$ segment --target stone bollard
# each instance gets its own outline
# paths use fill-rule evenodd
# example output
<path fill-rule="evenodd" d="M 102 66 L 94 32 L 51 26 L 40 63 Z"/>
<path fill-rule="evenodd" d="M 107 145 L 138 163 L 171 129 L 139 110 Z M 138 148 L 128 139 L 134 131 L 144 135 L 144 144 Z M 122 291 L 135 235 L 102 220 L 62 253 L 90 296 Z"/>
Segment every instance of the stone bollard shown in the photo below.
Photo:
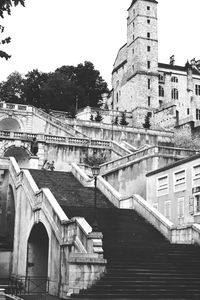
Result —
<path fill-rule="evenodd" d="M 5 291 L 5 289 L 1 288 L 0 289 L 0 300 L 6 300 Z"/>

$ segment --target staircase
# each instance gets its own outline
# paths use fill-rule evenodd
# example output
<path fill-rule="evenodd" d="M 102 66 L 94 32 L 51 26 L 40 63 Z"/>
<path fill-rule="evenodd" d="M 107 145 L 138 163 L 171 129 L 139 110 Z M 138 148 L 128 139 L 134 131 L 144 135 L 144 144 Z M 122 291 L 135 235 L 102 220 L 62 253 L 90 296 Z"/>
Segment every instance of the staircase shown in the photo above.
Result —
<path fill-rule="evenodd" d="M 97 218 L 99 230 L 103 232 L 104 254 L 108 261 L 107 271 L 104 277 L 88 290 L 84 290 L 78 295 L 72 295 L 72 298 L 91 299 L 169 299 L 200 299 L 200 251 L 199 247 L 192 245 L 177 245 L 171 244 L 152 226 L 133 210 L 121 210 L 116 208 L 98 191 L 97 198 Z M 93 209 L 93 188 L 88 188 L 84 187 L 75 179 L 71 173 L 45 171 L 37 170 L 29 170 L 39 187 L 49 187 L 69 218 L 76 216 L 84 216 L 90 225 L 93 221 L 94 210 Z"/>

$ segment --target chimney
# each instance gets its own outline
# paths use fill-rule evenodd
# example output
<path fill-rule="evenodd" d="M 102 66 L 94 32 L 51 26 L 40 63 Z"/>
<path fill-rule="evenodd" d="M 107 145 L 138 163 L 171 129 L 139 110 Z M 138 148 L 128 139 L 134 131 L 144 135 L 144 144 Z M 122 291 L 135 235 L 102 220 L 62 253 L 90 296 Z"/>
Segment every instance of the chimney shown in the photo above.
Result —
<path fill-rule="evenodd" d="M 170 65 L 174 66 L 175 62 L 175 56 L 173 54 L 170 58 Z"/>

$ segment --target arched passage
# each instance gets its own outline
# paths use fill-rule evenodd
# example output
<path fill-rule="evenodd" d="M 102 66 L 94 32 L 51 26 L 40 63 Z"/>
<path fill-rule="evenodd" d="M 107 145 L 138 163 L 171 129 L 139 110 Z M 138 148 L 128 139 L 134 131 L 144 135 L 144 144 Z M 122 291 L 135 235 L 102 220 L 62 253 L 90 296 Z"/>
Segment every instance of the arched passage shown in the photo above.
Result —
<path fill-rule="evenodd" d="M 28 151 L 21 147 L 11 146 L 4 152 L 4 157 L 11 157 L 9 156 L 15 157 L 15 158 L 18 163 L 20 167 L 24 168 L 28 167 L 29 163 L 29 159 L 30 157 Z"/>
<path fill-rule="evenodd" d="M 13 190 L 11 185 L 9 185 L 8 188 L 7 194 L 6 211 L 6 233 L 7 239 L 9 243 L 9 245 L 13 246 L 14 234 L 15 216 L 15 203 Z"/>
<path fill-rule="evenodd" d="M 46 279 L 48 276 L 48 256 L 49 242 L 49 238 L 46 229 L 42 223 L 41 222 L 37 224 L 32 228 L 28 241 L 27 248 L 27 277 L 31 278 L 30 279 L 29 282 L 29 287 L 28 285 L 29 292 L 38 292 L 46 289 Z"/>
<path fill-rule="evenodd" d="M 0 121 L 0 130 L 11 131 L 22 131 L 22 129 L 19 122 L 15 119 L 10 117 L 6 118 L 5 118 Z"/>

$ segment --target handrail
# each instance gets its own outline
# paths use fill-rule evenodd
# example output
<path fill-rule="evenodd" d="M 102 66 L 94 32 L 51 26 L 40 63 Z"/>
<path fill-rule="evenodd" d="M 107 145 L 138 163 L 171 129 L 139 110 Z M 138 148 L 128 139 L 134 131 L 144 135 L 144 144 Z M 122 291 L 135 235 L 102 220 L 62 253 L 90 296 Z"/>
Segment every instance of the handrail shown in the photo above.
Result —
<path fill-rule="evenodd" d="M 110 171 L 115 168 L 123 165 L 138 158 L 143 157 L 146 155 L 159 154 L 165 154 L 178 155 L 184 157 L 185 157 L 199 153 L 199 151 L 197 150 L 193 150 L 182 148 L 176 148 L 164 146 L 151 146 L 145 149 L 139 150 L 135 152 L 105 163 L 101 165 L 101 174 L 103 174 Z"/>

